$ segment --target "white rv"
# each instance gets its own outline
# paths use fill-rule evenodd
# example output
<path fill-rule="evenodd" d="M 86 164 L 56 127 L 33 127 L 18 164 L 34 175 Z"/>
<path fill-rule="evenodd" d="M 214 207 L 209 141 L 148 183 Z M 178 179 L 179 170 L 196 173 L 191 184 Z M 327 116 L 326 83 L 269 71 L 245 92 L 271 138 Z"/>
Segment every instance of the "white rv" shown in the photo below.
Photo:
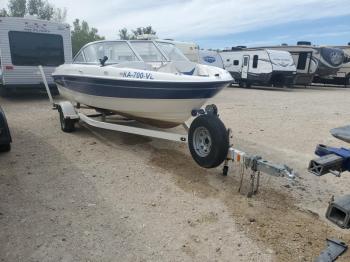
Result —
<path fill-rule="evenodd" d="M 290 52 L 293 57 L 295 63 L 297 68 L 297 74 L 295 83 L 301 85 L 310 85 L 315 77 L 322 78 L 327 78 L 332 75 L 336 74 L 339 69 L 342 65 L 344 60 L 344 53 L 341 49 L 337 48 L 317 46 L 313 46 L 310 42 L 300 41 L 294 46 L 283 45 L 279 46 L 262 47 L 270 49 L 286 51 Z"/>
<path fill-rule="evenodd" d="M 198 54 L 199 58 L 198 63 L 207 65 L 211 66 L 215 66 L 220 68 L 224 68 L 223 63 L 223 61 L 219 53 L 220 52 L 208 50 L 198 50 Z"/>
<path fill-rule="evenodd" d="M 291 86 L 294 84 L 294 80 L 296 73 L 296 68 L 292 57 L 290 53 L 283 51 L 272 50 L 261 48 L 242 48 L 238 47 L 231 50 L 227 50 L 220 52 L 220 56 L 222 57 L 224 68 L 231 73 L 235 80 L 235 82 L 244 87 L 248 87 L 253 84 L 269 86 Z"/>
<path fill-rule="evenodd" d="M 38 73 L 38 65 L 42 65 L 47 78 L 50 85 L 55 86 L 51 74 L 55 67 L 64 63 L 70 63 L 72 60 L 72 53 L 70 32 L 70 28 L 68 24 L 64 24 L 31 18 L 5 17 L 0 17 L 0 93 L 5 94 L 12 89 L 38 87 L 42 86 L 42 79 Z"/>
<path fill-rule="evenodd" d="M 343 85 L 347 87 L 350 87 L 350 42 L 348 46 L 334 46 L 335 48 L 339 48 L 343 50 L 344 51 L 345 59 L 343 64 L 335 75 L 331 76 L 331 78 L 327 83 Z"/>
<path fill-rule="evenodd" d="M 166 42 L 174 44 L 190 61 L 198 63 L 199 59 L 198 53 L 199 47 L 198 45 L 192 42 L 187 42 L 177 41 L 170 39 L 164 39 L 158 41 L 165 42 Z"/>

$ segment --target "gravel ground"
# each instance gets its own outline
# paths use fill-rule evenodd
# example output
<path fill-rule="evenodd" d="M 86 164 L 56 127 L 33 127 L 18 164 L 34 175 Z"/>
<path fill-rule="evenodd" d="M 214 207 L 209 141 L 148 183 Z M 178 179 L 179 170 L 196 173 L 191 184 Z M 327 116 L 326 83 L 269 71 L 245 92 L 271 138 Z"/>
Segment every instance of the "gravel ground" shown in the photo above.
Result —
<path fill-rule="evenodd" d="M 226 126 L 233 129 L 235 146 L 246 151 L 259 154 L 270 160 L 287 164 L 298 170 L 299 178 L 294 181 L 263 175 L 259 194 L 249 199 L 243 194 L 238 193 L 239 175 L 238 166 L 232 166 L 228 177 L 220 176 L 221 168 L 206 170 L 199 168 L 191 158 L 186 145 L 81 126 L 73 134 L 64 133 L 60 130 L 57 112 L 52 110 L 45 96 L 31 95 L 0 99 L 0 103 L 6 113 L 14 141 L 11 153 L 0 154 L 0 261 L 311 261 L 325 247 L 325 238 L 341 238 L 350 245 L 350 230 L 341 230 L 323 219 L 331 195 L 338 196 L 349 192 L 350 176 L 346 172 L 340 179 L 330 175 L 318 178 L 307 173 L 306 169 L 315 147 L 319 143 L 337 146 L 345 145 L 329 135 L 329 129 L 350 123 L 350 90 L 333 88 L 315 88 L 282 90 L 228 88 L 213 99 Z M 338 261 L 350 261 L 349 251 Z M 246 177 L 243 185 L 249 184 Z"/>

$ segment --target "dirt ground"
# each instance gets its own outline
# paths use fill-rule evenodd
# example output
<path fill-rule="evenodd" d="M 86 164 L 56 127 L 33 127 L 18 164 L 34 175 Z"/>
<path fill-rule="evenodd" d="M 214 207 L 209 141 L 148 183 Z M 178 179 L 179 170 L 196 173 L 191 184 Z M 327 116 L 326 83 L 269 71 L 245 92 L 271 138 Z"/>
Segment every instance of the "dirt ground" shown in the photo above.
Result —
<path fill-rule="evenodd" d="M 226 126 L 233 129 L 235 147 L 263 156 L 272 161 L 288 164 L 297 170 L 299 177 L 294 181 L 262 175 L 259 194 L 250 199 L 238 192 L 239 178 L 239 167 L 232 165 L 228 177 L 220 176 L 221 168 L 207 170 L 199 168 L 191 158 L 186 145 L 167 141 L 79 126 L 75 133 L 64 133 L 59 129 L 58 113 L 52 110 L 45 96 L 29 95 L 0 99 L 0 103 L 6 113 L 13 137 L 12 152 L 0 155 L 0 261 L 311 261 L 325 248 L 326 238 L 340 238 L 350 245 L 350 231 L 337 228 L 324 218 L 331 195 L 339 196 L 349 192 L 350 178 L 348 172 L 339 178 L 329 175 L 317 178 L 305 171 L 318 143 L 340 146 L 347 145 L 329 135 L 329 129 L 350 123 L 350 89 L 315 87 L 282 90 L 228 88 L 213 99 Z M 349 250 L 338 261 L 350 261 Z M 248 176 L 243 183 L 248 183 Z"/>

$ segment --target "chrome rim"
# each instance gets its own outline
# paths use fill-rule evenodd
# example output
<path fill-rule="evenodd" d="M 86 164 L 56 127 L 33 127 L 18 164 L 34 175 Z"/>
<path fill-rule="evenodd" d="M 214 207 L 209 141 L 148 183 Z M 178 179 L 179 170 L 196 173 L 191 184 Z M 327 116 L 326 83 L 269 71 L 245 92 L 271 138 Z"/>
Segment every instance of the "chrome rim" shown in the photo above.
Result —
<path fill-rule="evenodd" d="M 211 150 L 212 142 L 212 140 L 209 131 L 204 127 L 199 127 L 194 131 L 193 138 L 193 144 L 195 151 L 200 157 L 204 157 L 208 156 Z"/>

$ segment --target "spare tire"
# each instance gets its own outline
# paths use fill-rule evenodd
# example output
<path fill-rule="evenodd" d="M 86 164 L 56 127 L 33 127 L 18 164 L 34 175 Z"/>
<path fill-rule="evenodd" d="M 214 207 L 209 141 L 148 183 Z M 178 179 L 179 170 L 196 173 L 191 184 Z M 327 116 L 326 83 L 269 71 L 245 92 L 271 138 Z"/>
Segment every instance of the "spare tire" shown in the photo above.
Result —
<path fill-rule="evenodd" d="M 201 115 L 194 119 L 190 127 L 188 137 L 188 143 L 191 154 L 196 163 L 205 168 L 213 168 L 219 166 L 227 157 L 229 145 L 229 138 L 227 130 L 225 126 L 221 120 L 216 115 L 210 114 Z"/>

